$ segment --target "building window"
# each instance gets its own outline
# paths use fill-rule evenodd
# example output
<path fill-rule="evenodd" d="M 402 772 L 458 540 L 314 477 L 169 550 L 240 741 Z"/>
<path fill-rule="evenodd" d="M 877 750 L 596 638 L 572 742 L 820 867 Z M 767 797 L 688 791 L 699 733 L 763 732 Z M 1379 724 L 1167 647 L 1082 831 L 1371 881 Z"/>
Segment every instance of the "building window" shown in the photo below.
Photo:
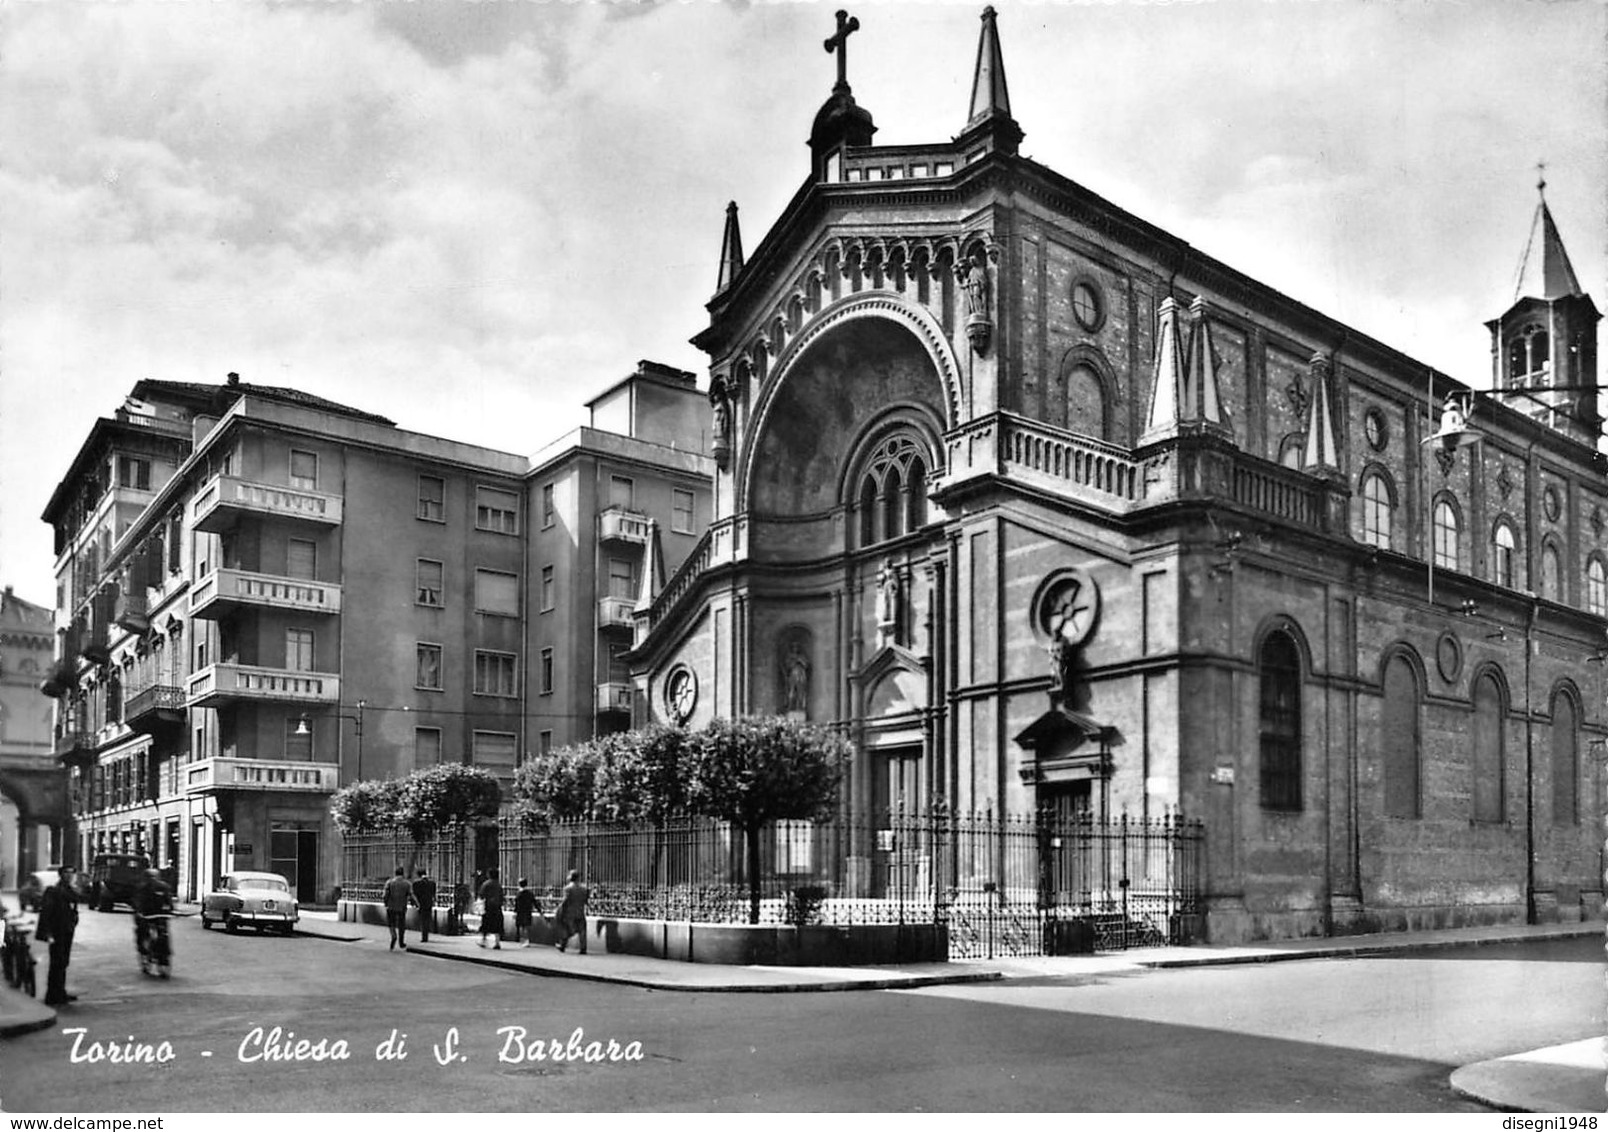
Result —
<path fill-rule="evenodd" d="M 286 576 L 292 578 L 306 580 L 314 580 L 317 576 L 317 543 L 310 540 L 289 538 L 286 545 Z"/>
<path fill-rule="evenodd" d="M 552 528 L 555 522 L 555 485 L 550 483 L 543 486 L 541 490 L 542 512 L 542 529 Z"/>
<path fill-rule="evenodd" d="M 476 490 L 476 529 L 514 535 L 518 535 L 518 497 L 513 492 L 477 485 Z"/>
<path fill-rule="evenodd" d="M 483 569 L 475 569 L 475 607 L 477 612 L 505 616 L 518 616 L 518 575 Z"/>
<path fill-rule="evenodd" d="M 416 672 L 415 687 L 424 690 L 443 690 L 443 647 L 436 644 L 419 643 L 416 647 Z"/>
<path fill-rule="evenodd" d="M 309 629 L 289 628 L 286 632 L 286 668 L 292 671 L 307 672 L 315 671 L 314 662 L 314 631 Z"/>
<path fill-rule="evenodd" d="M 317 457 L 315 453 L 292 449 L 289 455 L 289 478 L 291 487 L 303 490 L 317 490 Z"/>
<path fill-rule="evenodd" d="M 1506 521 L 1498 521 L 1493 534 L 1493 563 L 1494 581 L 1498 584 L 1511 589 L 1514 585 L 1514 565 L 1516 542 L 1513 531 Z"/>
<path fill-rule="evenodd" d="M 674 488 L 673 493 L 672 521 L 671 528 L 674 533 L 691 534 L 694 530 L 694 492 Z"/>
<path fill-rule="evenodd" d="M 1363 542 L 1382 549 L 1389 549 L 1391 545 L 1391 522 L 1393 505 L 1389 485 L 1384 476 L 1376 472 L 1365 474 L 1362 486 L 1363 528 Z"/>
<path fill-rule="evenodd" d="M 1473 757 L 1473 820 L 1484 822 L 1502 822 L 1505 817 L 1505 715 L 1501 690 L 1494 676 L 1487 672 L 1476 680 L 1473 695 L 1474 716 Z"/>
<path fill-rule="evenodd" d="M 505 780 L 511 779 L 517 764 L 516 734 L 511 733 L 483 731 L 476 730 L 472 736 L 472 763 Z"/>
<path fill-rule="evenodd" d="M 117 461 L 118 486 L 125 488 L 130 488 L 138 490 L 149 490 L 151 465 L 148 460 L 124 456 L 120 456 Z"/>
<path fill-rule="evenodd" d="M 539 732 L 539 750 L 542 755 L 547 755 L 552 751 L 553 745 L 553 731 L 549 730 L 543 730 Z"/>
<path fill-rule="evenodd" d="M 631 478 L 615 475 L 610 475 L 610 506 L 626 510 L 634 510 L 634 482 Z"/>
<path fill-rule="evenodd" d="M 1302 765 L 1301 667 L 1297 646 L 1288 632 L 1279 629 L 1269 635 L 1260 649 L 1260 772 L 1261 804 L 1266 809 L 1284 811 L 1302 810 Z"/>
<path fill-rule="evenodd" d="M 1081 279 L 1074 284 L 1071 293 L 1071 301 L 1074 318 L 1083 330 L 1092 333 L 1099 329 L 1104 320 L 1104 308 L 1103 299 L 1098 285 L 1091 280 Z"/>
<path fill-rule="evenodd" d="M 1456 570 L 1460 568 L 1459 555 L 1459 534 L 1460 524 L 1457 510 L 1450 500 L 1442 498 L 1436 502 L 1433 514 L 1433 551 L 1434 565 L 1441 568 Z"/>
<path fill-rule="evenodd" d="M 859 481 L 857 492 L 858 527 L 862 546 L 896 538 L 925 524 L 927 515 L 927 462 L 922 445 L 909 432 L 899 432 L 880 441 L 873 450 Z"/>
<path fill-rule="evenodd" d="M 1573 698 L 1561 690 L 1553 696 L 1551 724 L 1553 817 L 1554 825 L 1573 825 L 1578 823 L 1578 781 L 1579 775 L 1577 714 Z"/>
<path fill-rule="evenodd" d="M 286 728 L 284 748 L 284 758 L 288 760 L 301 761 L 312 761 L 314 756 L 313 738 L 315 730 L 300 716 L 285 720 Z"/>
<path fill-rule="evenodd" d="M 1384 813 L 1389 817 L 1416 818 L 1420 816 L 1420 759 L 1421 755 L 1420 696 L 1416 672 L 1406 658 L 1398 655 L 1390 660 L 1385 671 L 1381 739 L 1384 767 Z"/>
<path fill-rule="evenodd" d="M 1563 601 L 1561 567 L 1561 557 L 1555 545 L 1547 543 L 1543 545 L 1541 556 L 1540 596 L 1548 600 Z"/>
<path fill-rule="evenodd" d="M 444 583 L 444 564 L 439 561 L 419 559 L 416 562 L 416 604 L 425 606 L 440 607 L 444 605 L 443 591 Z"/>
<path fill-rule="evenodd" d="M 421 474 L 418 478 L 418 500 L 417 517 L 422 520 L 437 522 L 445 522 L 444 507 L 445 481 L 439 477 Z"/>
<path fill-rule="evenodd" d="M 1587 610 L 1598 617 L 1608 616 L 1608 568 L 1601 557 L 1594 557 L 1587 563 Z"/>
<path fill-rule="evenodd" d="M 475 656 L 474 694 L 511 697 L 516 695 L 517 657 L 513 654 L 476 649 Z"/>
<path fill-rule="evenodd" d="M 609 558 L 608 563 L 608 596 L 620 599 L 632 599 L 636 592 L 634 567 L 631 561 L 617 558 Z"/>
<path fill-rule="evenodd" d="M 442 734 L 440 728 L 428 727 L 415 727 L 415 746 L 414 763 L 415 767 L 431 766 L 440 763 L 442 758 Z"/>
<path fill-rule="evenodd" d="M 541 568 L 540 608 L 542 612 L 549 612 L 555 608 L 556 586 L 554 573 L 556 569 L 551 565 L 546 565 Z"/>
<path fill-rule="evenodd" d="M 540 694 L 551 694 L 554 689 L 554 650 L 550 647 L 542 649 L 540 653 Z"/>
<path fill-rule="evenodd" d="M 1550 385 L 1550 340 L 1546 331 L 1537 326 L 1530 326 L 1521 331 L 1508 342 L 1508 384 L 1510 388 L 1544 387 Z"/>

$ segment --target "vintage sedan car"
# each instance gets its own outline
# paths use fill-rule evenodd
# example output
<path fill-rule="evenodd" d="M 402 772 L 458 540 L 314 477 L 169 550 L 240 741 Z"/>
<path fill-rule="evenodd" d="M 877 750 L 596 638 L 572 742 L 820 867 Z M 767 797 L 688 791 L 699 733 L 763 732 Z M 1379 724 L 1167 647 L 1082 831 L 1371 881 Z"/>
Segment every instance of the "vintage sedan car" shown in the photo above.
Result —
<path fill-rule="evenodd" d="M 219 922 L 232 932 L 243 926 L 255 927 L 259 932 L 272 928 L 289 935 L 299 919 L 298 902 L 285 878 L 277 874 L 262 872 L 238 872 L 221 876 L 216 887 L 203 898 L 200 913 L 202 928 L 208 929 Z"/>

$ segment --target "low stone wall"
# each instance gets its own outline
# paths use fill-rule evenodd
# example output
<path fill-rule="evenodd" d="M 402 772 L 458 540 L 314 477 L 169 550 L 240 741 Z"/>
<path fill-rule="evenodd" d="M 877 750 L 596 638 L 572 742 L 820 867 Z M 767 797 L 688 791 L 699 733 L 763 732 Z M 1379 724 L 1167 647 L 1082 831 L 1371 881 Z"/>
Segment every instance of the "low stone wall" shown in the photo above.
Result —
<path fill-rule="evenodd" d="M 813 925 L 800 928 L 783 925 L 711 924 L 608 917 L 588 918 L 588 945 L 612 952 L 692 962 L 739 965 L 813 966 L 852 966 L 947 961 L 947 930 L 941 925 L 858 924 L 850 926 Z M 387 917 L 379 902 L 342 900 L 337 907 L 340 921 L 384 925 Z M 538 917 L 530 936 L 538 944 L 556 944 L 558 936 L 550 918 Z M 432 933 L 445 934 L 448 916 L 447 909 L 434 909 Z M 505 910 L 503 939 L 513 940 L 513 915 Z M 419 931 L 420 911 L 409 909 L 408 930 Z M 478 917 L 467 915 L 465 926 L 470 933 L 478 929 Z"/>

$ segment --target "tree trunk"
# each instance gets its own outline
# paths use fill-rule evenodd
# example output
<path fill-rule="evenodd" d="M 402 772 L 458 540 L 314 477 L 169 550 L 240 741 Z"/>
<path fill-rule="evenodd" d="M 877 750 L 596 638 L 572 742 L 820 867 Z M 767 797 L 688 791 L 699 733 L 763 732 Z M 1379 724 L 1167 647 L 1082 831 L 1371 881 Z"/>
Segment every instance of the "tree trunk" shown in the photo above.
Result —
<path fill-rule="evenodd" d="M 749 923 L 757 925 L 760 921 L 761 883 L 760 876 L 761 858 L 760 841 L 761 827 L 756 824 L 745 828 L 745 839 L 747 847 L 747 867 L 750 895 Z"/>

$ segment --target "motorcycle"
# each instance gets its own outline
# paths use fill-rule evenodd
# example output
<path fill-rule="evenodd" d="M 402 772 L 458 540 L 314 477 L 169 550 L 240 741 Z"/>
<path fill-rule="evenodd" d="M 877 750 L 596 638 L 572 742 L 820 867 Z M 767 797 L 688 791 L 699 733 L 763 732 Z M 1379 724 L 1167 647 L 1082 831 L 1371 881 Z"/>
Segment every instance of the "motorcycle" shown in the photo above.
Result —
<path fill-rule="evenodd" d="M 171 973 L 172 952 L 168 913 L 146 916 L 136 916 L 138 930 L 136 937 L 142 973 L 149 976 L 170 977 Z"/>

